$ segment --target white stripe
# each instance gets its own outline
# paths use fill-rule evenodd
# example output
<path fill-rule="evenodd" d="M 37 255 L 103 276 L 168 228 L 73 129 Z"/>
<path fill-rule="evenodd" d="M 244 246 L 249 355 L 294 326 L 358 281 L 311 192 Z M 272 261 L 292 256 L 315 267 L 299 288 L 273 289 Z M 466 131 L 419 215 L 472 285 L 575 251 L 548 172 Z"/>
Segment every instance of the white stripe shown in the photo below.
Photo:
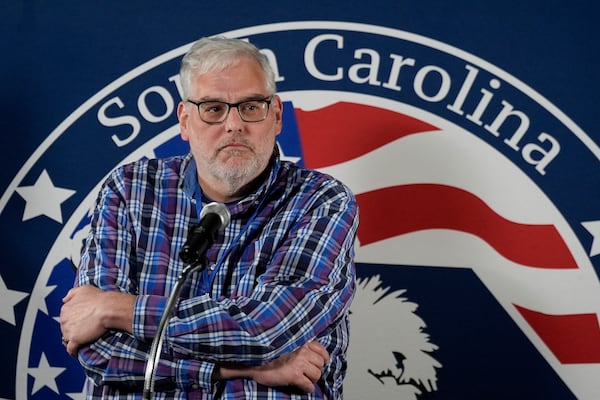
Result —
<path fill-rule="evenodd" d="M 365 246 L 359 246 L 356 251 L 356 262 L 416 266 L 429 266 L 453 268 L 472 268 L 475 273 L 490 290 L 499 302 L 508 308 L 512 308 L 513 303 L 534 310 L 551 314 L 572 314 L 600 312 L 600 284 L 592 270 L 579 268 L 561 270 L 530 267 L 521 265 L 505 258 L 480 238 L 470 234 L 446 230 L 427 230 L 404 235 Z"/>
<path fill-rule="evenodd" d="M 422 183 L 432 183 L 456 187 L 470 192 L 483 200 L 493 209 L 505 218 L 527 224 L 543 224 L 560 219 L 560 215 L 548 198 L 531 179 L 494 149 L 470 133 L 466 132 L 459 127 L 448 130 L 415 134 L 397 140 L 351 161 L 326 168 L 320 170 L 338 178 L 348 185 L 355 193 L 362 193 L 385 187 Z"/>

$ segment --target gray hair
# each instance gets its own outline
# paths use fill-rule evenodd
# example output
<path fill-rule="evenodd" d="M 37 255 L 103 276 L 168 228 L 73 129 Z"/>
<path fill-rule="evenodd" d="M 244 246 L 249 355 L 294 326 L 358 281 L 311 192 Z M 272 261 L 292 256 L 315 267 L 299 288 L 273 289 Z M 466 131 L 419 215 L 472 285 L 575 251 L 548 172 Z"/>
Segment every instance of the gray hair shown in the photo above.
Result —
<path fill-rule="evenodd" d="M 245 57 L 256 60 L 261 67 L 264 73 L 266 87 L 271 92 L 268 94 L 274 94 L 276 90 L 275 78 L 275 74 L 266 56 L 260 52 L 260 50 L 251 43 L 238 39 L 234 39 L 222 37 L 205 37 L 195 42 L 185 55 L 182 60 L 180 71 L 180 79 L 182 87 L 184 100 L 189 98 L 192 88 L 192 83 L 193 77 L 204 73 L 222 70 L 232 65 L 241 58 Z"/>

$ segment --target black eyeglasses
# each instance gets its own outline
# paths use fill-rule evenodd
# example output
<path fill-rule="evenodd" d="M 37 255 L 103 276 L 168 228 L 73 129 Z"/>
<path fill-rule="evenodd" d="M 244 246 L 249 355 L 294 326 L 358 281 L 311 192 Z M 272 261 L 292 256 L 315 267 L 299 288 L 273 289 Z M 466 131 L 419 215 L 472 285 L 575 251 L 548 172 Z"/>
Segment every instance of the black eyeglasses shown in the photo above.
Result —
<path fill-rule="evenodd" d="M 241 119 L 246 122 L 259 122 L 265 120 L 268 114 L 269 107 L 272 101 L 272 97 L 264 99 L 248 100 L 237 103 L 230 103 L 218 101 L 208 101 L 196 102 L 188 99 L 187 101 L 197 106 L 200 118 L 205 122 L 209 124 L 216 124 L 225 121 L 232 107 L 237 108 L 239 114 Z"/>

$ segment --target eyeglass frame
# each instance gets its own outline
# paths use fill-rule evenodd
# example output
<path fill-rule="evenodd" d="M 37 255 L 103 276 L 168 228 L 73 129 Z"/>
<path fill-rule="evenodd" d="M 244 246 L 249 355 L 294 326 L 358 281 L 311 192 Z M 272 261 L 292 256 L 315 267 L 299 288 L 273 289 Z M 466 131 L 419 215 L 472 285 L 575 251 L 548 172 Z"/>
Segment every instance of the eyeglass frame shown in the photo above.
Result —
<path fill-rule="evenodd" d="M 236 103 L 230 103 L 222 101 L 216 100 L 209 100 L 197 102 L 190 99 L 187 99 L 186 101 L 196 106 L 197 111 L 199 116 L 202 121 L 208 124 L 213 125 L 223 123 L 227 119 L 232 107 L 235 107 L 237 110 L 241 120 L 248 123 L 262 122 L 267 118 L 270 107 L 274 97 L 274 95 L 265 98 L 259 99 L 250 99 L 246 100 Z M 265 117 L 259 120 L 253 121 L 249 121 L 245 120 L 240 110 L 239 106 L 245 103 L 252 102 L 257 102 L 265 102 L 267 106 Z M 204 120 L 201 115 L 200 110 L 200 106 L 206 103 L 218 103 L 223 104 L 227 106 L 227 111 L 221 121 L 211 122 Z"/>

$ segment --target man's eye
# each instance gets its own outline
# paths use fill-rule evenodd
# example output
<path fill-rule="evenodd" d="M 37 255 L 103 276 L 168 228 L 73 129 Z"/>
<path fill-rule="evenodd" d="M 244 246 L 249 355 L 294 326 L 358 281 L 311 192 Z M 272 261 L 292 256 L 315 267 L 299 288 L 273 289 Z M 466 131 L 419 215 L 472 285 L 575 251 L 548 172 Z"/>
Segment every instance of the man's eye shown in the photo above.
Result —
<path fill-rule="evenodd" d="M 249 103 L 244 103 L 242 106 L 245 111 L 252 112 L 258 110 L 260 107 L 259 103 L 255 102 L 247 102 Z"/>
<path fill-rule="evenodd" d="M 223 112 L 226 106 L 222 104 L 218 103 L 205 103 L 203 106 L 204 111 L 210 113 L 218 113 Z"/>

